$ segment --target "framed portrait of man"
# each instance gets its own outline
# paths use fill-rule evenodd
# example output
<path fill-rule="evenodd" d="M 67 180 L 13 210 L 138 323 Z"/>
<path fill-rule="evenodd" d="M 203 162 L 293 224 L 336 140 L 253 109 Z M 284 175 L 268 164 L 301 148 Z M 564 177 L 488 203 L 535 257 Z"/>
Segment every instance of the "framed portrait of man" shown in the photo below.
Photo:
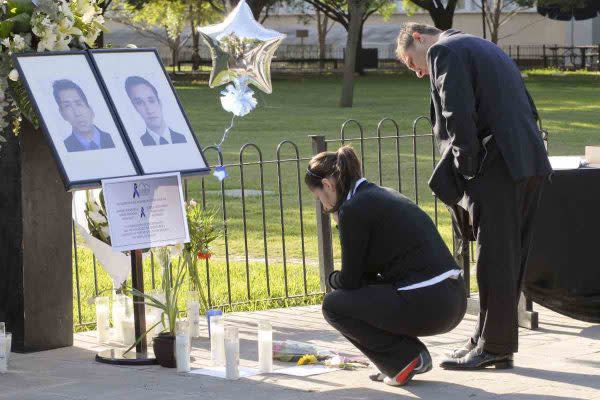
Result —
<path fill-rule="evenodd" d="M 210 171 L 200 145 L 173 86 L 156 50 L 152 49 L 101 49 L 90 51 L 91 57 L 113 104 L 138 163 L 144 174 L 179 172 L 184 176 L 205 174 Z"/>
<path fill-rule="evenodd" d="M 40 124 L 44 131 L 55 156 L 67 190 L 82 188 L 99 187 L 102 179 L 131 176 L 139 174 L 127 143 L 123 138 L 122 130 L 113 115 L 110 104 L 103 89 L 96 76 L 88 53 L 84 51 L 32 53 L 14 54 L 14 58 L 17 68 L 39 117 Z"/>

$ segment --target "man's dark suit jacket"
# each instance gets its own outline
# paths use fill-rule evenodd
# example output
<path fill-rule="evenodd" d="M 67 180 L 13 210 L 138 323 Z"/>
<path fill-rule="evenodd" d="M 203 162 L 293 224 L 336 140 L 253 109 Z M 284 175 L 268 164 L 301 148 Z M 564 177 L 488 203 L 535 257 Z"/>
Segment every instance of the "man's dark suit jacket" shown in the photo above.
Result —
<path fill-rule="evenodd" d="M 173 130 L 169 129 L 171 136 L 171 142 L 172 144 L 183 143 L 187 143 L 186 139 L 184 135 L 173 131 Z M 153 138 L 147 130 L 141 137 L 142 144 L 145 146 L 152 146 L 157 145 Z"/>
<path fill-rule="evenodd" d="M 514 181 L 534 176 L 547 176 L 552 172 L 543 141 L 536 123 L 537 111 L 526 89 L 520 72 L 514 62 L 498 47 L 489 41 L 451 29 L 441 34 L 440 40 L 429 49 L 427 56 L 431 87 L 431 119 L 434 126 L 434 134 L 440 146 L 442 156 L 429 182 L 431 188 L 438 197 L 448 205 L 455 205 L 461 198 L 465 179 L 476 179 L 484 152 L 481 139 L 492 135 Z"/>
<path fill-rule="evenodd" d="M 88 151 L 89 149 L 83 146 L 73 132 L 72 134 L 65 139 L 64 143 L 68 152 Z M 101 130 L 96 127 L 96 128 L 100 134 L 100 149 L 114 148 L 115 146 L 110 134 Z M 92 150 L 97 150 L 96 148 Z"/>

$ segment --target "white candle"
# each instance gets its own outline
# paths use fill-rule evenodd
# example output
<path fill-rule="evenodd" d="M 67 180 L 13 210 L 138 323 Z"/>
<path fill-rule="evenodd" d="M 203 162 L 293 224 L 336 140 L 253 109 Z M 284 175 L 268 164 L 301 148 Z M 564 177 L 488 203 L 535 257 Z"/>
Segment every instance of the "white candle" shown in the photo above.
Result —
<path fill-rule="evenodd" d="M 273 370 L 272 345 L 273 337 L 271 324 L 268 321 L 262 320 L 258 324 L 258 343 L 259 365 L 259 369 L 261 373 L 271 373 Z"/>
<path fill-rule="evenodd" d="M 133 314 L 133 302 L 131 298 L 127 297 L 123 300 L 124 308 L 124 312 L 122 316 L 121 323 L 121 329 L 122 343 L 126 346 L 130 346 L 134 344 L 136 340 L 135 333 L 135 324 Z"/>
<path fill-rule="evenodd" d="M 96 310 L 97 339 L 98 343 L 105 343 L 109 341 L 110 337 L 110 333 L 109 308 L 108 297 L 99 297 L 95 298 Z"/>
<path fill-rule="evenodd" d="M 224 328 L 225 346 L 225 355 L 226 363 L 225 370 L 227 379 L 239 379 L 239 335 L 238 328 L 229 326 Z"/>
<path fill-rule="evenodd" d="M 212 316 L 210 320 L 211 326 L 211 359 L 214 366 L 223 366 L 225 363 L 224 336 L 224 332 L 223 317 L 219 316 Z"/>
<path fill-rule="evenodd" d="M 122 344 L 123 340 L 121 322 L 126 311 L 127 305 L 128 297 L 122 294 L 117 294 L 115 293 L 113 297 L 112 307 L 113 331 L 114 336 L 113 340 Z"/>
<path fill-rule="evenodd" d="M 200 323 L 199 306 L 199 302 L 196 300 L 191 300 L 191 299 L 187 301 L 187 313 L 190 332 L 190 337 L 196 338 L 200 336 Z"/>
<path fill-rule="evenodd" d="M 121 335 L 123 339 L 123 344 L 126 346 L 130 346 L 134 344 L 136 340 L 135 335 L 135 328 L 134 321 L 133 317 L 126 317 L 121 320 Z"/>
<path fill-rule="evenodd" d="M 1 334 L 0 335 L 0 373 L 4 373 L 7 372 L 8 362 L 6 351 L 6 337 L 4 333 L 3 333 Z"/>
<path fill-rule="evenodd" d="M 190 372 L 190 339 L 189 335 L 185 332 L 181 332 L 176 335 L 176 353 L 175 355 L 177 367 L 178 372 Z"/>

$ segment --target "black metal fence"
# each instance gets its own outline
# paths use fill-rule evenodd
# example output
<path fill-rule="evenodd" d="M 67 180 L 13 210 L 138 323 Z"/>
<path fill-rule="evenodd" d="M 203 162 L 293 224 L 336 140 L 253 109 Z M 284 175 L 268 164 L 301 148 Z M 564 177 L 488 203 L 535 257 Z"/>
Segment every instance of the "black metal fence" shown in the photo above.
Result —
<path fill-rule="evenodd" d="M 266 159 L 262 148 L 253 143 L 244 144 L 240 149 L 234 162 L 227 162 L 222 152 L 215 146 L 208 146 L 204 150 L 212 165 L 224 164 L 231 176 L 221 182 L 210 176 L 189 179 L 185 181 L 186 198 L 195 198 L 203 207 L 217 209 L 224 232 L 223 238 L 215 245 L 213 258 L 206 260 L 202 273 L 210 307 L 251 307 L 260 302 L 280 302 L 273 305 L 280 306 L 293 299 L 318 301 L 326 289 L 324 278 L 339 259 L 339 249 L 333 239 L 329 215 L 323 213 L 320 202 L 314 200 L 303 183 L 303 177 L 307 162 L 312 155 L 338 145 L 352 143 L 360 157 L 365 177 L 373 182 L 394 188 L 411 198 L 429 213 L 448 244 L 453 247 L 454 243 L 448 212 L 440 213 L 438 201 L 431 193 L 426 182 L 436 162 L 437 151 L 430 121 L 426 116 L 414 120 L 412 132 L 402 133 L 396 120 L 387 117 L 379 122 L 373 134 L 369 135 L 357 120 L 348 120 L 342 125 L 339 137 L 311 136 L 310 143 L 301 145 L 289 140 L 282 141 L 274 149 L 275 158 Z M 98 266 L 95 258 L 73 230 L 75 299 L 75 318 L 77 327 L 93 324 L 95 317 L 87 300 L 112 287 L 111 282 Z M 154 260 L 150 256 L 145 263 L 145 290 L 157 288 L 159 276 Z"/>
<path fill-rule="evenodd" d="M 534 45 L 509 45 L 501 47 L 515 62 L 521 69 L 532 68 L 583 69 L 600 70 L 600 45 L 580 46 Z M 313 45 L 282 45 L 277 51 L 272 63 L 272 70 L 289 71 L 303 71 L 316 70 L 335 71 L 343 68 L 344 62 L 344 48 L 327 45 L 322 60 L 320 56 L 319 46 Z M 395 46 L 389 46 L 385 48 L 366 49 L 364 58 L 370 68 L 375 68 L 379 70 L 401 70 L 405 68 L 395 57 Z M 191 52 L 188 48 L 180 54 L 180 61 L 177 67 L 180 72 L 184 64 L 191 64 Z M 202 60 L 201 65 L 211 65 L 210 56 L 204 48 L 200 53 Z"/>
<path fill-rule="evenodd" d="M 579 69 L 600 70 L 600 45 L 590 46 L 567 46 L 569 47 L 554 45 L 510 45 L 502 47 L 505 52 L 515 61 L 520 68 L 545 68 L 572 69 Z"/>

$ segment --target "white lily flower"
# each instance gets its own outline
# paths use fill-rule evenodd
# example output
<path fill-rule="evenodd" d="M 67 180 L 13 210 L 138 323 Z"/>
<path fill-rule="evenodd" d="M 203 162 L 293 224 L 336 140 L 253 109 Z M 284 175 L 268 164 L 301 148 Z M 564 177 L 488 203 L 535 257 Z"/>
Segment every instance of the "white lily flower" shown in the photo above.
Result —
<path fill-rule="evenodd" d="M 8 77 L 9 79 L 13 81 L 17 81 L 19 78 L 19 74 L 17 70 L 15 69 L 13 69 L 9 72 Z"/>

